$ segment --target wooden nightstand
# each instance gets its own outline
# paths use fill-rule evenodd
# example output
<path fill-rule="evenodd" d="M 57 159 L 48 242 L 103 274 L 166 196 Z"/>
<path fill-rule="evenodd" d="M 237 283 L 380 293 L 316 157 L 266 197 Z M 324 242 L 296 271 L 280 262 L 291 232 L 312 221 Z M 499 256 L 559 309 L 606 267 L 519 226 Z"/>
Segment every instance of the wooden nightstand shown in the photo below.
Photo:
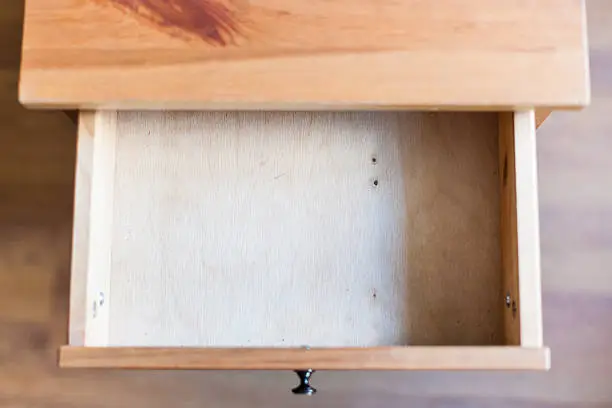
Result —
<path fill-rule="evenodd" d="M 136 0 L 28 0 L 26 7 L 20 98 L 26 106 L 80 110 L 69 345 L 60 350 L 62 367 L 97 367 L 191 369 L 391 370 L 438 369 L 548 369 L 550 351 L 543 345 L 539 249 L 535 109 L 581 108 L 590 101 L 584 3 L 578 0 L 504 1 L 310 1 L 292 0 L 140 2 Z"/>

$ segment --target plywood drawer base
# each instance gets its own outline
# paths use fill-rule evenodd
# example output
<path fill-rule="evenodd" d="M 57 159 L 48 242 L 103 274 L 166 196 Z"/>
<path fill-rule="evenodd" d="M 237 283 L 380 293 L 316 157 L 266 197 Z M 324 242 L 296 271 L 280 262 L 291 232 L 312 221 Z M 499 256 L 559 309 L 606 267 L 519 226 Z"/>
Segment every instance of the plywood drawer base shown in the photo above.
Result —
<path fill-rule="evenodd" d="M 542 343 L 534 111 L 514 113 L 323 112 L 131 112 L 99 111 L 80 113 L 70 331 L 70 345 L 62 349 L 60 363 L 67 367 L 270 369 L 542 369 L 549 367 L 549 353 Z"/>

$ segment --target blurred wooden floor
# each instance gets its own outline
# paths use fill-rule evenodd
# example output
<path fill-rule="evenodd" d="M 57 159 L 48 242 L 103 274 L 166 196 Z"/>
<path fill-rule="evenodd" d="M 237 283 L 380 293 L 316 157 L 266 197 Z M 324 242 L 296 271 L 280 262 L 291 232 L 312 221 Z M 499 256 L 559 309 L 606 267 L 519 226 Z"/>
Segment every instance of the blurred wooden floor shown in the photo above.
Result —
<path fill-rule="evenodd" d="M 65 115 L 57 112 L 28 112 L 16 103 L 22 0 L 4 0 L 0 9 L 0 408 L 72 407 L 232 407 L 274 406 L 419 407 L 612 407 L 612 159 L 612 0 L 588 0 L 593 88 L 593 106 L 580 113 L 555 113 L 539 132 L 540 179 L 545 341 L 552 349 L 552 371 L 546 373 L 318 373 L 314 380 L 325 391 L 313 399 L 294 397 L 287 391 L 296 383 L 291 373 L 207 372 L 150 372 L 63 370 L 56 368 L 56 347 L 66 342 L 73 178 L 75 153 L 75 127 Z"/>

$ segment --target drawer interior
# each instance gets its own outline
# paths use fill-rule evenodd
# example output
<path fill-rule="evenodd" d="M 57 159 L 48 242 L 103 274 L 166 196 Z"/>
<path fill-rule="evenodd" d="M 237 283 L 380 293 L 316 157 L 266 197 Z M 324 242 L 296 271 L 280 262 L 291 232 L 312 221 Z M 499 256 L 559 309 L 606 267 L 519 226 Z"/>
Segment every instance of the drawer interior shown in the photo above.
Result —
<path fill-rule="evenodd" d="M 508 178 L 508 158 L 500 160 L 502 119 L 514 114 L 479 113 L 376 112 L 99 112 L 81 114 L 77 183 L 71 313 L 70 345 L 129 347 L 293 347 L 476 346 L 523 344 L 512 332 L 520 317 L 518 288 L 502 252 L 509 244 L 503 240 L 504 183 Z"/>

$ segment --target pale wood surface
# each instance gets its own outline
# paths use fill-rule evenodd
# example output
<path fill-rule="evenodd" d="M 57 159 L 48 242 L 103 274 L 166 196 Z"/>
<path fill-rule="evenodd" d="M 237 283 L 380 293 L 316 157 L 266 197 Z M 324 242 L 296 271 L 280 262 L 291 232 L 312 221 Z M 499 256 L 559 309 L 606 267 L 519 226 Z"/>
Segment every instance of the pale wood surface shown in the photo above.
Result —
<path fill-rule="evenodd" d="M 521 345 L 525 347 L 541 347 L 543 343 L 541 298 L 542 294 L 541 276 L 538 184 L 537 153 L 536 149 L 535 118 L 533 111 L 517 112 L 514 116 L 514 170 L 508 169 L 515 172 L 516 194 L 516 224 L 518 267 L 518 289 Z"/>
<path fill-rule="evenodd" d="M 497 114 L 484 113 L 306 112 L 298 113 L 102 112 L 96 118 L 88 288 L 86 345 L 140 346 L 295 347 L 306 345 L 317 347 L 416 345 L 480 345 L 503 344 L 501 332 L 502 303 L 497 166 Z M 107 127 L 108 117 L 117 118 Z"/>
<path fill-rule="evenodd" d="M 78 123 L 78 135 L 77 154 L 75 175 L 74 214 L 72 239 L 73 245 L 71 265 L 70 304 L 69 321 L 69 344 L 76 345 L 85 345 L 86 313 L 87 273 L 89 263 L 90 223 L 91 190 L 92 184 L 93 156 L 94 149 L 95 115 L 91 112 L 83 112 Z"/>
<path fill-rule="evenodd" d="M 543 342 L 542 325 L 540 251 L 538 203 L 536 136 L 535 131 L 536 124 L 534 111 L 522 111 L 514 114 L 502 113 L 499 118 L 499 156 L 501 195 L 501 232 L 503 285 L 507 303 L 504 315 L 504 324 L 506 344 L 519 344 L 529 347 L 541 347 Z"/>
<path fill-rule="evenodd" d="M 105 368 L 163 369 L 206 369 L 239 370 L 243 369 L 258 370 L 287 370 L 304 369 L 327 370 L 504 370 L 539 370 L 548 369 L 550 365 L 550 354 L 548 348 L 531 348 L 498 346 L 476 347 L 386 347 L 364 348 L 244 348 L 240 349 L 222 348 L 173 348 L 71 347 L 61 348 L 60 363 L 61 367 L 84 368 L 92 367 Z"/>
<path fill-rule="evenodd" d="M 342 407 L 472 407 L 607 408 L 612 406 L 612 321 L 611 226 L 612 220 L 612 190 L 609 177 L 612 124 L 612 3 L 608 0 L 588 0 L 592 76 L 594 81 L 592 106 L 581 112 L 554 113 L 538 131 L 540 210 L 542 253 L 544 338 L 552 353 L 552 369 L 546 373 L 434 373 L 316 372 L 313 383 L 320 391 L 315 399 L 297 399 L 287 391 L 296 384 L 296 377 L 286 372 L 237 372 L 82 370 L 57 369 L 57 348 L 67 343 L 71 229 L 76 128 L 63 113 L 29 112 L 18 105 L 16 91 L 22 4 L 18 0 L 5 0 L 0 9 L 0 84 L 0 277 L 0 406 L 14 408 L 99 408 L 114 407 L 151 408 L 215 406 L 252 408 L 254 404 L 275 407 L 337 406 Z"/>
<path fill-rule="evenodd" d="M 110 291 L 111 279 L 112 246 L 113 202 L 106 199 L 115 191 L 115 146 L 117 139 L 117 114 L 113 111 L 101 111 L 94 115 L 92 134 L 93 138 L 92 172 L 91 176 L 89 226 L 89 230 L 87 254 L 87 265 L 85 319 L 85 345 L 104 345 L 108 343 L 109 316 L 109 310 L 104 303 Z M 76 190 L 76 197 L 89 191 L 84 192 Z M 84 250 L 81 244 L 74 242 L 79 249 Z M 82 287 L 76 280 L 75 286 Z M 76 206 L 77 211 L 85 211 Z"/>
<path fill-rule="evenodd" d="M 48 107 L 209 108 L 322 109 L 331 108 L 473 108 L 494 109 L 533 106 L 582 107 L 589 99 L 583 0 L 546 0 L 530 1 L 450 0 L 428 1 L 314 0 L 249 0 L 176 0 L 172 2 L 135 0 L 31 0 L 27 1 L 20 98 L 25 104 Z"/>

